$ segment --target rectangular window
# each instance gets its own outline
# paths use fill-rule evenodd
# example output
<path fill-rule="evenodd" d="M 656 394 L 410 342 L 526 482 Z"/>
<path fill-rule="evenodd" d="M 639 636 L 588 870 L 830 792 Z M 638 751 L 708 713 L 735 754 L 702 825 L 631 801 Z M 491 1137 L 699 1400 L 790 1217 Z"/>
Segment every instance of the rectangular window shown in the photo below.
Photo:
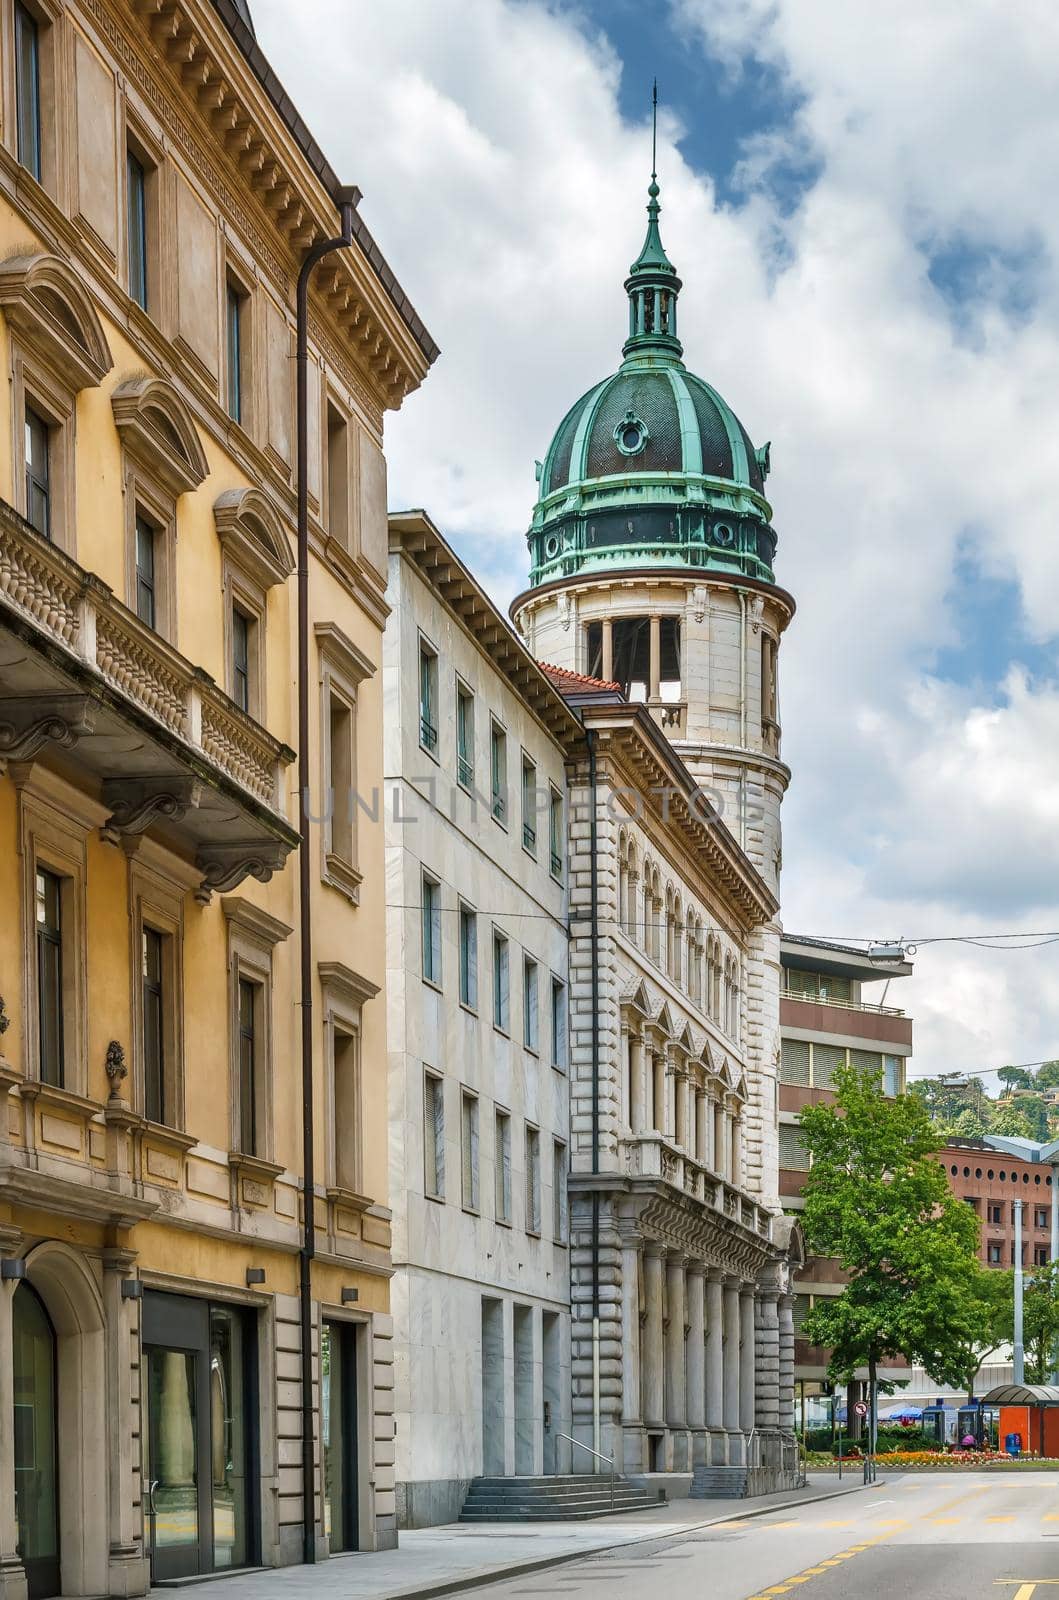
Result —
<path fill-rule="evenodd" d="M 522 837 L 523 847 L 532 854 L 536 855 L 536 768 L 534 762 L 523 753 L 522 762 Z"/>
<path fill-rule="evenodd" d="M 566 1198 L 566 1145 L 556 1139 L 553 1143 L 553 1237 L 556 1242 L 562 1243 L 566 1242 L 567 1232 Z"/>
<path fill-rule="evenodd" d="M 146 311 L 148 303 L 148 216 L 147 175 L 144 165 L 130 148 L 127 152 L 127 205 L 128 287 L 130 296 Z"/>
<path fill-rule="evenodd" d="M 478 1000 L 477 989 L 477 919 L 474 909 L 461 902 L 459 909 L 460 996 L 460 1003 L 472 1011 L 477 1011 Z"/>
<path fill-rule="evenodd" d="M 226 286 L 226 360 L 227 410 L 230 417 L 237 422 L 243 421 L 244 364 L 245 358 L 244 334 L 246 295 L 230 278 Z"/>
<path fill-rule="evenodd" d="M 327 406 L 327 493 L 328 533 L 347 550 L 350 544 L 350 454 L 349 427 L 347 421 L 329 400 Z"/>
<path fill-rule="evenodd" d="M 35 901 L 39 1042 L 39 1074 L 42 1082 L 60 1087 L 64 1084 L 64 995 L 62 907 L 62 880 L 57 874 L 39 867 L 35 875 Z"/>
<path fill-rule="evenodd" d="M 1049 1226 L 1049 1214 L 1047 1208 L 1039 1207 L 1035 1211 L 1035 1227 L 1041 1231 Z"/>
<path fill-rule="evenodd" d="M 424 980 L 437 985 L 441 984 L 441 936 L 440 913 L 440 883 L 424 874 L 422 880 L 422 972 Z"/>
<path fill-rule="evenodd" d="M 26 519 L 36 531 L 46 538 L 51 539 L 50 427 L 34 409 L 27 404 L 25 414 Z"/>
<path fill-rule="evenodd" d="M 476 1212 L 479 1208 L 478 1100 L 474 1094 L 464 1091 L 461 1095 L 462 1196 L 462 1203 L 465 1208 Z"/>
<path fill-rule="evenodd" d="M 16 0 L 14 8 L 17 145 L 18 161 L 39 183 L 42 179 L 40 37 L 38 23 L 20 0 Z"/>
<path fill-rule="evenodd" d="M 796 1171 L 807 1171 L 809 1167 L 809 1159 L 799 1126 L 789 1124 L 781 1124 L 779 1128 L 779 1165 L 781 1169 Z"/>
<path fill-rule="evenodd" d="M 238 982 L 239 1078 L 239 1124 L 240 1152 L 253 1156 L 258 1153 L 258 1123 L 257 1112 L 259 1032 L 262 985 L 241 977 Z"/>
<path fill-rule="evenodd" d="M 494 719 L 490 726 L 490 752 L 491 808 L 493 817 L 506 827 L 507 795 L 507 774 L 506 733 Z"/>
<path fill-rule="evenodd" d="M 529 957 L 525 957 L 523 967 L 523 1000 L 524 1004 L 523 1017 L 523 1042 L 525 1047 L 535 1053 L 539 1047 L 539 1027 L 538 964 Z"/>
<path fill-rule="evenodd" d="M 1002 1265 L 1002 1245 L 999 1243 L 990 1243 L 988 1247 L 988 1261 L 990 1265 Z"/>
<path fill-rule="evenodd" d="M 251 669 L 253 632 L 256 625 L 255 619 L 237 605 L 233 605 L 231 633 L 232 645 L 232 672 L 233 698 L 242 710 L 249 713 L 251 705 Z"/>
<path fill-rule="evenodd" d="M 436 751 L 438 740 L 438 659 L 435 651 L 421 639 L 419 654 L 419 685 L 420 745 L 432 754 Z"/>
<path fill-rule="evenodd" d="M 335 1134 L 334 1145 L 336 1185 L 354 1194 L 360 1191 L 362 1183 L 360 1163 L 362 1117 L 360 1099 L 358 1048 L 358 1034 L 332 1025 L 332 1072 Z"/>
<path fill-rule="evenodd" d="M 474 695 L 466 685 L 457 679 L 456 693 L 457 782 L 464 788 L 472 789 L 474 781 Z"/>
<path fill-rule="evenodd" d="M 1036 1245 L 1034 1251 L 1034 1257 L 1035 1265 L 1040 1266 L 1047 1266 L 1049 1262 L 1049 1248 L 1046 1246 Z"/>
<path fill-rule="evenodd" d="M 896 1097 L 902 1092 L 902 1065 L 901 1058 L 895 1056 L 883 1055 L 883 1091 L 887 1096 Z"/>
<path fill-rule="evenodd" d="M 493 1022 L 495 1027 L 505 1033 L 509 1032 L 510 1019 L 509 988 L 509 942 L 506 936 L 494 928 L 493 933 Z"/>
<path fill-rule="evenodd" d="M 438 1199 L 444 1198 L 444 1084 L 442 1078 L 427 1071 L 424 1082 L 424 1180 L 426 1195 Z"/>
<path fill-rule="evenodd" d="M 345 699 L 331 692 L 329 696 L 329 767 L 327 787 L 330 807 L 329 832 L 331 853 L 348 865 L 355 865 L 354 820 L 354 787 L 355 775 L 354 716 L 352 707 Z"/>
<path fill-rule="evenodd" d="M 540 1141 L 539 1130 L 527 1125 L 525 1143 L 526 1171 L 526 1231 L 532 1234 L 539 1234 L 541 1230 L 540 1163 Z"/>
<path fill-rule="evenodd" d="M 144 1111 L 149 1121 L 161 1124 L 167 1123 L 165 1037 L 166 1030 L 165 955 L 165 937 L 155 929 L 145 926 L 142 931 L 142 1005 L 144 1092 Z"/>
<path fill-rule="evenodd" d="M 551 1058 L 553 1067 L 565 1070 L 567 1063 L 567 1024 L 566 985 L 560 980 L 553 977 L 551 983 Z"/>
<path fill-rule="evenodd" d="M 808 1042 L 782 1038 L 781 1043 L 780 1074 L 780 1083 L 807 1087 L 810 1083 L 810 1046 Z"/>
<path fill-rule="evenodd" d="M 563 849 L 563 799 L 558 790 L 552 788 L 550 792 L 549 817 L 549 838 L 550 870 L 552 875 L 561 881 L 563 877 L 564 854 Z"/>
<path fill-rule="evenodd" d="M 1002 1224 L 1004 1219 L 1004 1209 L 1002 1203 L 990 1203 L 988 1210 L 988 1221 L 992 1224 Z"/>
<path fill-rule="evenodd" d="M 137 513 L 135 524 L 135 543 L 136 611 L 138 617 L 148 628 L 155 629 L 157 624 L 158 598 L 156 588 L 156 551 L 157 529 L 141 514 Z"/>
<path fill-rule="evenodd" d="M 494 1154 L 495 1168 L 495 1216 L 497 1221 L 507 1223 L 511 1222 L 511 1120 L 508 1113 L 498 1109 L 495 1114 L 495 1150 Z"/>

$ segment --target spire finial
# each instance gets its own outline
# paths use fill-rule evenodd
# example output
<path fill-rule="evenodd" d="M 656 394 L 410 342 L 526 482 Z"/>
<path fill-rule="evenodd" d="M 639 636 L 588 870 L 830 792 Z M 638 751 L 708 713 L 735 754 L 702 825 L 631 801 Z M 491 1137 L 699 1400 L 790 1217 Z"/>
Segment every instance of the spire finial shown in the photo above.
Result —
<path fill-rule="evenodd" d="M 656 76 L 652 82 L 652 166 L 647 205 L 648 223 L 646 236 L 639 257 L 632 265 L 625 286 L 630 303 L 630 334 L 622 350 L 627 358 L 650 355 L 653 360 L 663 356 L 679 358 L 682 352 L 680 343 L 676 336 L 676 298 L 681 286 L 675 270 L 665 252 L 659 233 L 660 191 L 657 179 L 657 131 L 658 87 Z"/>
<path fill-rule="evenodd" d="M 652 98 L 652 182 L 656 181 L 657 107 L 658 102 L 657 85 L 657 76 L 653 79 Z"/>

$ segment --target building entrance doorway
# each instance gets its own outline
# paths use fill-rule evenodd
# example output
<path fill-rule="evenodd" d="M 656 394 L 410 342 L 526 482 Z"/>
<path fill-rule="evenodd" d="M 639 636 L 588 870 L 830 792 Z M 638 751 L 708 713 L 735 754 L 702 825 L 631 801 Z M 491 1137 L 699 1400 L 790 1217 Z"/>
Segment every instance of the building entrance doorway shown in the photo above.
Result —
<path fill-rule="evenodd" d="M 148 1537 L 153 1581 L 164 1581 L 250 1565 L 256 1557 L 258 1542 L 256 1495 L 256 1379 L 252 1313 L 187 1297 L 153 1293 L 144 1296 L 143 1331 L 146 1369 L 147 1429 L 144 1471 Z"/>
<path fill-rule="evenodd" d="M 322 1381 L 322 1428 L 324 1464 L 324 1531 L 328 1538 L 330 1553 L 357 1550 L 360 1542 L 359 1509 L 357 1374 L 358 1324 L 324 1321 L 322 1331 L 321 1363 Z"/>
<path fill-rule="evenodd" d="M 19 1555 L 25 1571 L 30 1600 L 59 1595 L 61 1588 L 59 1526 L 57 1421 L 57 1355 L 55 1331 L 42 1301 L 30 1284 L 23 1282 L 16 1289 L 13 1302 L 14 1458 L 15 1496 Z"/>

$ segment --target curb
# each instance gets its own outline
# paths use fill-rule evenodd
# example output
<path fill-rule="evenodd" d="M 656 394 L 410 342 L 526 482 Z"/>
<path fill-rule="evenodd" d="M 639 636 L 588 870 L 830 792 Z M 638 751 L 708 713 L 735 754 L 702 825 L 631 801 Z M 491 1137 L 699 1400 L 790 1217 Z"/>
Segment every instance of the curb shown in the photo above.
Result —
<path fill-rule="evenodd" d="M 831 1489 L 802 1498 L 754 1508 L 738 1513 L 739 1500 L 732 1500 L 733 1511 L 688 1524 L 675 1531 L 641 1533 L 634 1538 L 530 1560 L 521 1561 L 486 1570 L 473 1571 L 436 1583 L 388 1590 L 378 1596 L 376 1600 L 426 1600 L 486 1587 L 528 1574 L 542 1571 L 598 1555 L 661 1539 L 676 1540 L 690 1533 L 736 1520 L 742 1521 L 842 1497 L 869 1488 L 880 1486 L 857 1484 L 847 1487 Z"/>

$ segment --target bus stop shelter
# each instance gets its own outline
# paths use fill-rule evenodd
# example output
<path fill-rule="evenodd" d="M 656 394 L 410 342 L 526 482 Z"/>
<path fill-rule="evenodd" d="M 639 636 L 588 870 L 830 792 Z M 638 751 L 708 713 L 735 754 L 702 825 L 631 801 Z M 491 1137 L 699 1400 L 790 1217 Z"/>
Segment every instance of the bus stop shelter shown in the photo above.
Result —
<path fill-rule="evenodd" d="M 1022 1451 L 1046 1457 L 1059 1457 L 1059 1386 L 1006 1384 L 996 1387 L 983 1397 L 982 1404 L 999 1410 L 999 1443 L 1002 1450 L 1010 1433 L 1020 1436 Z"/>

